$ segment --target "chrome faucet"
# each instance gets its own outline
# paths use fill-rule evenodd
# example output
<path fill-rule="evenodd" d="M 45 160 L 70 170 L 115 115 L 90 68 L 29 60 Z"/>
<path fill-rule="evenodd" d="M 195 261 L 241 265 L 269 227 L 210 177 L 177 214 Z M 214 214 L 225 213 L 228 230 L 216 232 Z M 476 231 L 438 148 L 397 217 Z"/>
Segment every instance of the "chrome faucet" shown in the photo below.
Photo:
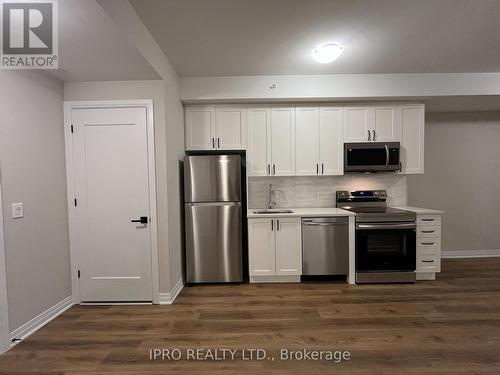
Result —
<path fill-rule="evenodd" d="M 267 207 L 268 209 L 272 209 L 276 207 L 275 194 L 275 186 L 272 184 L 269 185 L 268 196 L 268 202 Z"/>

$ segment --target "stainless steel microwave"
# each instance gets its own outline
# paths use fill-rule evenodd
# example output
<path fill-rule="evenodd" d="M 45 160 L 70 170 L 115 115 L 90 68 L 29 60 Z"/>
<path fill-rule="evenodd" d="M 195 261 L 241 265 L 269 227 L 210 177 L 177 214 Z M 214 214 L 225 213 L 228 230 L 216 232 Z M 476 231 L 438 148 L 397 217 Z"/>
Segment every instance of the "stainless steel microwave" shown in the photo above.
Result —
<path fill-rule="evenodd" d="M 361 172 L 393 172 L 401 170 L 400 153 L 400 142 L 368 142 L 366 143 L 344 143 L 344 172 L 350 173 Z"/>

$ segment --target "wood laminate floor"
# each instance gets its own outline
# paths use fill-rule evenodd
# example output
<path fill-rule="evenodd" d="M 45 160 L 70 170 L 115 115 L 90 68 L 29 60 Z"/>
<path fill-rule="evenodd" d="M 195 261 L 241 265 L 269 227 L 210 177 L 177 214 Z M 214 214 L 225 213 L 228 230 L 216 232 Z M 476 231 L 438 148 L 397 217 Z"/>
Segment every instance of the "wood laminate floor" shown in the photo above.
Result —
<path fill-rule="evenodd" d="M 420 282 L 414 285 L 371 285 L 355 286 L 326 283 L 294 284 L 210 285 L 185 288 L 174 306 L 75 306 L 5 354 L 0 357 L 0 374 L 147 374 L 187 374 L 192 373 L 215 374 L 316 374 L 320 373 L 355 374 L 500 374 L 500 258 L 481 258 L 477 259 L 443 259 L 443 271 L 436 281 Z M 185 359 L 186 350 L 196 348 L 215 349 L 243 349 L 258 348 L 266 350 L 266 360 L 243 360 L 241 350 L 236 353 L 235 360 L 194 361 Z M 281 348 L 292 350 L 308 349 L 313 350 L 350 351 L 350 360 L 338 363 L 326 360 L 280 361 Z M 151 348 L 182 349 L 182 360 L 150 360 Z"/>

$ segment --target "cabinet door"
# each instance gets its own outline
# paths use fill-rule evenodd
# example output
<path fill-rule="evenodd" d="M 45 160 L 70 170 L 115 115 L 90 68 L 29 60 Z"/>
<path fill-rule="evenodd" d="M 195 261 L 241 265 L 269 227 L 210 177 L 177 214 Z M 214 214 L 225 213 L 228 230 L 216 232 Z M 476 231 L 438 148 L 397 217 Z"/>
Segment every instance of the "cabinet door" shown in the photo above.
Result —
<path fill-rule="evenodd" d="M 343 131 L 342 127 L 343 119 L 343 109 L 340 107 L 324 107 L 320 109 L 319 126 L 319 149 L 320 153 L 319 162 L 320 163 L 319 170 L 321 175 L 343 175 Z"/>
<path fill-rule="evenodd" d="M 185 125 L 186 147 L 187 150 L 210 150 L 215 148 L 215 108 L 212 106 L 198 106 L 194 107 L 187 107 L 185 110 Z"/>
<path fill-rule="evenodd" d="M 399 131 L 400 127 L 399 115 L 399 108 L 396 106 L 377 106 L 372 108 L 372 141 L 379 142 L 396 142 L 400 141 L 400 135 Z"/>
<path fill-rule="evenodd" d="M 368 107 L 344 107 L 344 142 L 367 142 L 372 140 L 372 135 L 369 118 L 369 112 L 370 112 Z"/>
<path fill-rule="evenodd" d="M 278 176 L 295 176 L 295 108 L 273 108 L 271 115 L 272 163 L 272 174 Z"/>
<path fill-rule="evenodd" d="M 278 218 L 276 222 L 276 275 L 301 275 L 302 271 L 301 231 L 301 222 L 299 218 Z"/>
<path fill-rule="evenodd" d="M 319 108 L 311 108 L 296 108 L 296 175 L 316 175 L 320 173 L 319 162 L 319 149 L 318 145 L 319 139 Z"/>
<path fill-rule="evenodd" d="M 246 111 L 244 108 L 232 106 L 216 106 L 216 145 L 218 149 L 225 150 L 232 150 L 245 149 L 246 143 Z"/>
<path fill-rule="evenodd" d="M 401 140 L 401 151 L 402 173 L 407 174 L 420 174 L 424 173 L 424 130 L 425 124 L 424 115 L 425 109 L 424 105 L 403 105 L 400 107 L 401 115 L 401 129 L 402 133 Z"/>
<path fill-rule="evenodd" d="M 262 218 L 254 219 L 252 218 L 248 220 L 249 263 L 249 272 L 250 276 L 256 276 L 275 275 L 275 236 L 274 219 L 268 218 Z"/>
<path fill-rule="evenodd" d="M 248 138 L 247 147 L 247 172 L 249 176 L 266 176 L 270 174 L 271 170 L 271 166 L 270 121 L 270 109 L 264 108 L 247 108 L 247 115 Z"/>

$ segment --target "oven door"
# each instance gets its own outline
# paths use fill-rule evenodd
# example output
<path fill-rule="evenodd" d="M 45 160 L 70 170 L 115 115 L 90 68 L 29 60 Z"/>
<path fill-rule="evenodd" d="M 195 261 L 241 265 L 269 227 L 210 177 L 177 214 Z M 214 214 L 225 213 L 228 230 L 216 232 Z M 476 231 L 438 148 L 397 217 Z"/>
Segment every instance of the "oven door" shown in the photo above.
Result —
<path fill-rule="evenodd" d="M 412 271 L 416 271 L 416 225 L 413 221 L 403 223 L 360 223 L 356 224 L 356 272 L 371 272 Z"/>
<path fill-rule="evenodd" d="M 371 143 L 348 143 L 344 144 L 344 172 L 388 172 L 400 170 L 400 146 L 399 142 L 383 143 L 373 142 Z"/>

